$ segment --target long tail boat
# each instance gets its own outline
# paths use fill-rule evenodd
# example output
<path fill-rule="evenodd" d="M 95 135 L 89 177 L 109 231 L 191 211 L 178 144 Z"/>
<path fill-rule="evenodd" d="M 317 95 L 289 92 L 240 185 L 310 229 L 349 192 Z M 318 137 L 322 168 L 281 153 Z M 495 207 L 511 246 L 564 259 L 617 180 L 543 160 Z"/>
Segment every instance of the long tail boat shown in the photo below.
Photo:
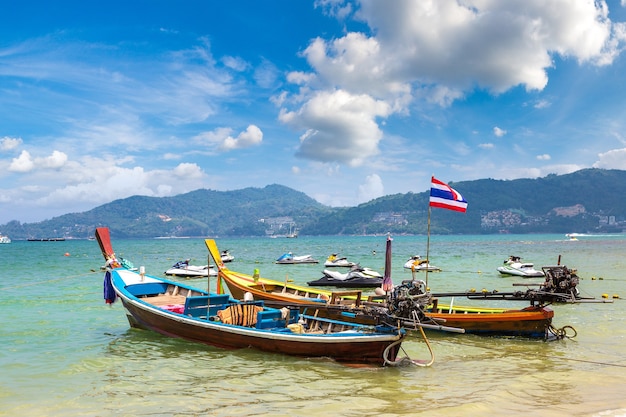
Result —
<path fill-rule="evenodd" d="M 301 314 L 299 309 L 273 308 L 265 305 L 262 300 L 237 300 L 226 294 L 211 293 L 188 285 L 145 274 L 143 267 L 137 272 L 122 267 L 115 259 L 107 228 L 98 228 L 95 233 L 108 266 L 104 281 L 104 299 L 110 304 L 120 298 L 131 327 L 155 331 L 166 336 L 179 338 L 227 349 L 252 348 L 268 352 L 304 357 L 326 357 L 342 363 L 357 366 L 366 365 L 375 366 L 396 365 L 406 362 L 406 358 L 397 358 L 406 332 L 403 328 L 384 325 L 366 325 Z"/>
<path fill-rule="evenodd" d="M 424 311 L 424 317 L 432 326 L 423 326 L 427 329 L 449 331 L 453 329 L 463 329 L 465 333 L 484 335 L 519 336 L 534 338 L 548 338 L 553 330 L 552 323 L 554 312 L 551 308 L 541 305 L 531 305 L 522 309 L 488 308 L 445 305 L 434 299 Z M 364 297 L 359 291 L 335 292 L 317 288 L 305 287 L 281 281 L 269 279 L 258 276 L 232 271 L 221 262 L 217 245 L 213 239 L 206 239 L 205 243 L 218 269 L 218 292 L 222 291 L 224 282 L 233 298 L 242 299 L 248 292 L 256 299 L 286 305 L 305 305 L 309 308 L 322 307 L 347 304 L 356 307 L 363 305 L 381 304 L 381 297 L 377 296 Z M 355 308 L 350 312 L 343 312 L 344 316 L 355 314 L 355 319 L 359 317 L 359 309 Z M 411 321 L 411 317 L 405 317 L 407 326 Z"/>

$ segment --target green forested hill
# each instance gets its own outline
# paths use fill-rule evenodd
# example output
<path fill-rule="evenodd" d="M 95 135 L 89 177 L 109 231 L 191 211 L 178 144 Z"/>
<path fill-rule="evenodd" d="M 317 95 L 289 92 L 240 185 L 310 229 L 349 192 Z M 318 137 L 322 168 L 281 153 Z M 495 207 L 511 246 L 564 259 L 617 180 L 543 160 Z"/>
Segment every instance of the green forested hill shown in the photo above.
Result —
<path fill-rule="evenodd" d="M 502 180 L 487 179 L 448 183 L 462 194 L 469 204 L 467 212 L 463 214 L 441 209 L 433 209 L 435 214 L 431 215 L 431 232 L 442 234 L 462 234 L 497 233 L 504 231 L 513 233 L 622 231 L 626 217 L 626 171 L 616 170 L 587 169 L 564 175 L 551 175 L 536 179 Z M 427 230 L 429 191 L 417 194 L 411 193 L 385 196 L 361 205 L 332 212 L 302 230 L 303 234 L 331 234 L 392 233 L 424 234 Z M 554 210 L 558 208 L 571 208 L 581 205 L 584 211 L 576 214 L 576 210 Z"/>
<path fill-rule="evenodd" d="M 85 212 L 68 214 L 38 223 L 24 224 L 14 221 L 0 227 L 2 231 L 13 239 L 42 238 L 65 236 L 81 238 L 93 236 L 95 227 L 106 225 L 111 229 L 111 233 L 120 238 L 170 236 L 263 236 L 270 225 L 262 220 L 267 219 L 287 217 L 297 224 L 302 224 L 310 218 L 316 218 L 330 210 L 305 194 L 280 185 L 270 185 L 263 188 L 250 188 L 225 192 L 203 189 L 172 197 L 153 197 L 135 196 L 114 201 Z"/>
<path fill-rule="evenodd" d="M 24 224 L 14 221 L 0 227 L 0 231 L 14 239 L 61 237 L 85 238 L 93 235 L 96 226 L 107 225 L 118 238 L 169 236 L 261 236 L 271 233 L 282 233 L 286 224 L 296 225 L 302 235 L 320 235 L 390 233 L 426 234 L 429 191 L 385 196 L 355 207 L 335 208 L 324 206 L 302 193 L 280 185 L 270 185 L 263 188 L 248 188 L 232 191 L 216 191 L 203 189 L 173 197 L 160 198 L 136 196 L 114 201 L 86 212 L 68 214 L 38 223 Z M 500 180 L 486 179 L 448 183 L 463 195 L 469 204 L 467 213 L 463 214 L 435 208 L 431 217 L 431 232 L 435 234 L 460 233 L 468 234 L 509 232 L 513 233 L 622 231 L 626 217 L 626 171 L 614 170 L 586 169 L 567 175 L 551 175 L 538 179 Z"/>

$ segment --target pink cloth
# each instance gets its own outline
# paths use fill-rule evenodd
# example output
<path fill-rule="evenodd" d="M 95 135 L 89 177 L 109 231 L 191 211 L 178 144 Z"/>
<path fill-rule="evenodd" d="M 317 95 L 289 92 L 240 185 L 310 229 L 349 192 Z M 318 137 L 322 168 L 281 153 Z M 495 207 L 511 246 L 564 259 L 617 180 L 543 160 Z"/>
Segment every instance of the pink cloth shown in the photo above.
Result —
<path fill-rule="evenodd" d="M 180 304 L 177 304 L 173 305 L 167 305 L 161 306 L 162 309 L 167 310 L 173 312 L 182 314 L 184 311 L 184 305 Z"/>

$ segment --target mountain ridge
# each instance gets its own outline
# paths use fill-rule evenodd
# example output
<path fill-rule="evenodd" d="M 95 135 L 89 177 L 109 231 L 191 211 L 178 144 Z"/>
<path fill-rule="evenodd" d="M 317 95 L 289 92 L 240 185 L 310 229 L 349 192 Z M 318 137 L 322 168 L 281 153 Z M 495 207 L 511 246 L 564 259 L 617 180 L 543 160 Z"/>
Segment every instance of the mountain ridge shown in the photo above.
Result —
<path fill-rule="evenodd" d="M 302 235 L 380 234 L 390 232 L 396 234 L 425 234 L 427 229 L 429 190 L 423 192 L 387 195 L 353 207 L 327 207 L 303 193 L 282 185 L 272 184 L 261 188 L 250 187 L 231 191 L 201 189 L 170 197 L 133 196 L 113 201 L 81 213 L 70 213 L 37 223 L 23 223 L 13 221 L 1 226 L 2 233 L 16 240 L 36 238 L 64 237 L 83 238 L 92 237 L 96 226 L 108 226 L 117 238 L 146 238 L 164 236 L 260 236 L 285 234 L 291 227 L 297 228 Z M 551 174 L 543 178 L 507 180 L 485 179 L 448 183 L 469 202 L 468 212 L 463 214 L 439 209 L 431 221 L 431 234 L 458 234 L 623 231 L 626 217 L 626 171 L 593 168 L 562 175 Z"/>

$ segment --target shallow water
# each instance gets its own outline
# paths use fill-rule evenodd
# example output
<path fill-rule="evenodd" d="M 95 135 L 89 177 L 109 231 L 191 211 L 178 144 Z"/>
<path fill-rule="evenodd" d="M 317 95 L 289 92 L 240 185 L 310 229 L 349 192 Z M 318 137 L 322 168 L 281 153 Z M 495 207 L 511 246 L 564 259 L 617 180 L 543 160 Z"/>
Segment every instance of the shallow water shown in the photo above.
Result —
<path fill-rule="evenodd" d="M 626 349 L 625 304 L 621 298 L 610 304 L 555 305 L 554 326 L 572 325 L 578 333 L 576 338 L 550 342 L 533 340 L 432 333 L 426 334 L 436 357 L 434 366 L 369 369 L 350 368 L 324 359 L 300 359 L 248 350 L 229 351 L 168 338 L 149 332 L 129 328 L 121 304 L 105 305 L 102 299 L 102 259 L 96 241 L 69 241 L 59 242 L 17 242 L 0 246 L 0 343 L 0 415 L 41 416 L 193 416 L 200 415 L 231 416 L 368 416 L 433 415 L 482 416 L 486 414 L 517 416 L 626 416 Z M 509 255 L 518 255 L 538 266 L 556 264 L 559 254 L 562 263 L 578 269 L 581 293 L 594 298 L 625 296 L 626 235 L 583 236 L 573 243 L 558 235 L 509 235 L 501 236 L 431 236 L 430 261 L 444 272 L 428 274 L 428 286 L 435 292 L 493 289 L 513 291 L 512 283 L 527 280 L 501 277 L 495 270 Z M 216 239 L 220 249 L 229 249 L 237 258 L 229 267 L 249 274 L 257 267 L 265 277 L 302 283 L 321 277 L 323 259 L 333 251 L 382 272 L 384 261 L 385 236 L 377 237 L 300 237 L 296 239 Z M 202 239 L 124 240 L 112 242 L 118 254 L 145 268 L 149 274 L 159 275 L 179 259 L 191 258 L 194 264 L 207 263 L 207 251 Z M 426 236 L 397 236 L 393 243 L 393 279 L 396 284 L 412 275 L 401 267 L 412 254 L 426 255 Z M 311 254 L 320 260 L 320 265 L 277 265 L 272 262 L 287 250 L 297 255 Z M 429 358 L 427 346 L 417 333 L 402 345 L 411 358 Z M 472 301 L 456 298 L 453 303 L 521 307 L 525 303 Z M 186 280 L 206 289 L 206 280 Z M 426 279 L 425 273 L 418 273 L 417 278 Z"/>

